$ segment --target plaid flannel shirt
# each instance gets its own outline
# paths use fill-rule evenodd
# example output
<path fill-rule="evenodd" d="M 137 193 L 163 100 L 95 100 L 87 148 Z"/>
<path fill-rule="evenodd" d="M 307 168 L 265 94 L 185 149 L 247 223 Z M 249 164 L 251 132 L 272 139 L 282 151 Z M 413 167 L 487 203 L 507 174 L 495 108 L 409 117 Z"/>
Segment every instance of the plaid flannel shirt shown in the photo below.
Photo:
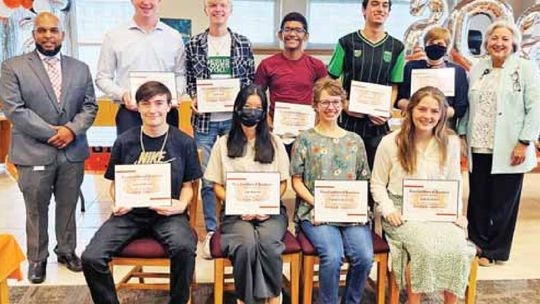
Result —
<path fill-rule="evenodd" d="M 187 92 L 192 98 L 197 95 L 196 82 L 197 79 L 210 79 L 210 71 L 207 64 L 208 58 L 208 30 L 191 38 L 185 48 L 186 56 L 186 66 Z M 232 78 L 240 78 L 241 88 L 248 86 L 254 81 L 255 70 L 254 65 L 254 58 L 251 44 L 246 37 L 233 32 L 229 28 L 228 30 L 231 36 L 231 53 L 230 60 L 231 64 Z M 192 114 L 192 124 L 196 132 L 205 133 L 209 133 L 210 117 L 210 113 Z"/>

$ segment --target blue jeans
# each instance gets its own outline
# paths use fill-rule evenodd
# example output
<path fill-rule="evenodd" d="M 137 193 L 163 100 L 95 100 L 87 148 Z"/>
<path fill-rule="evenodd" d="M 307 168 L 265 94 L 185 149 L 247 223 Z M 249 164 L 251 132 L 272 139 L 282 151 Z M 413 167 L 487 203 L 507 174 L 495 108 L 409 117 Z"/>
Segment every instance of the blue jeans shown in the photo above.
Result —
<path fill-rule="evenodd" d="M 319 269 L 319 295 L 321 303 L 338 303 L 338 296 L 340 269 L 343 263 L 343 258 L 346 257 L 349 263 L 349 268 L 346 279 L 346 284 L 341 303 L 360 303 L 362 299 L 365 283 L 369 275 L 373 261 L 373 246 L 370 228 L 366 225 L 352 226 L 315 225 L 308 221 L 301 221 L 301 228 L 318 252 L 320 260 Z"/>
<path fill-rule="evenodd" d="M 202 162 L 201 164 L 203 172 L 206 170 L 212 147 L 213 147 L 218 137 L 227 134 L 231 128 L 232 120 L 225 120 L 227 121 L 210 122 L 208 133 L 194 132 L 195 136 L 195 140 L 198 148 L 202 150 L 203 156 Z M 216 203 L 213 188 L 213 183 L 205 179 L 203 179 L 201 191 L 201 195 L 203 202 L 203 210 L 205 222 L 205 227 L 207 232 L 214 231 L 217 229 L 216 209 Z"/>

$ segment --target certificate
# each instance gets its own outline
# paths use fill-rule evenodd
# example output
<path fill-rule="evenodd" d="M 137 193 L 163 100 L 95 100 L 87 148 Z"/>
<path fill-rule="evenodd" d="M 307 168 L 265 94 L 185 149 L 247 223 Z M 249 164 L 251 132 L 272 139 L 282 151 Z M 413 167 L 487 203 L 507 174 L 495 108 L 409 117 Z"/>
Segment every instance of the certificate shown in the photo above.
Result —
<path fill-rule="evenodd" d="M 136 90 L 137 91 L 141 85 L 149 81 L 155 81 L 159 82 L 163 84 L 168 88 L 171 93 L 172 98 L 171 103 L 176 105 L 178 101 L 176 81 L 174 72 L 156 72 L 134 71 L 129 72 L 129 76 L 130 94 L 133 101 L 135 101 Z"/>
<path fill-rule="evenodd" d="M 276 101 L 274 109 L 273 126 L 273 133 L 280 136 L 287 137 L 295 137 L 297 136 L 302 132 L 315 126 L 315 112 L 310 105 L 295 104 Z"/>
<path fill-rule="evenodd" d="M 198 111 L 202 113 L 223 112 L 232 112 L 235 100 L 240 89 L 240 79 L 206 79 L 204 80 L 197 80 L 197 103 Z"/>
<path fill-rule="evenodd" d="M 358 81 L 352 81 L 351 86 L 349 106 L 348 109 L 352 112 L 384 117 L 390 117 L 392 91 L 392 87 L 388 86 Z"/>
<path fill-rule="evenodd" d="M 227 172 L 226 177 L 226 192 L 225 215 L 232 215 L 257 214 L 264 215 L 272 215 L 280 213 L 280 173 L 276 172 Z"/>
<path fill-rule="evenodd" d="M 411 73 L 411 91 L 410 89 L 411 96 L 418 90 L 426 86 L 432 86 L 438 88 L 443 92 L 446 97 L 451 97 L 455 96 L 455 68 L 439 68 L 441 69 L 431 68 L 433 69 L 427 68 L 429 69 L 413 69 Z"/>
<path fill-rule="evenodd" d="M 171 206 L 171 163 L 164 164 L 126 165 L 115 165 L 115 206 L 132 207 Z"/>
<path fill-rule="evenodd" d="M 368 221 L 368 181 L 335 180 L 329 181 L 316 180 L 315 185 L 314 198 L 315 202 L 314 209 L 314 221 L 319 222 L 350 223 L 364 223 Z"/>
<path fill-rule="evenodd" d="M 460 185 L 458 180 L 433 180 L 403 179 L 403 206 L 402 211 L 404 220 L 428 221 L 443 222 L 450 222 L 455 221 L 458 217 L 459 195 L 459 189 Z"/>

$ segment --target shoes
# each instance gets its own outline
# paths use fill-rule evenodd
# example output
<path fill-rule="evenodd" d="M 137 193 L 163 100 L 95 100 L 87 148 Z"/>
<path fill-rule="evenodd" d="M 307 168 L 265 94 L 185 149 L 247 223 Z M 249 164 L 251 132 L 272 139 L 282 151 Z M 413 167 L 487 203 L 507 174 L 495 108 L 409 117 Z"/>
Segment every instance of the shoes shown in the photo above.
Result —
<path fill-rule="evenodd" d="M 213 258 L 211 254 L 211 248 L 210 250 L 211 243 L 211 239 L 214 233 L 214 231 L 211 231 L 207 233 L 205 238 L 203 242 L 202 253 L 201 257 L 207 260 L 211 260 Z"/>
<path fill-rule="evenodd" d="M 478 261 L 478 264 L 483 267 L 490 267 L 495 265 L 495 260 L 484 257 L 480 257 Z"/>
<path fill-rule="evenodd" d="M 75 253 L 71 253 L 71 254 L 62 255 L 58 255 L 58 263 L 63 264 L 70 270 L 74 272 L 81 272 L 82 270 L 82 265 L 81 260 Z"/>
<path fill-rule="evenodd" d="M 28 272 L 28 279 L 31 283 L 38 284 L 42 283 L 45 280 L 46 276 L 46 266 L 47 262 L 46 261 L 42 261 L 40 262 L 31 262 L 29 263 Z"/>

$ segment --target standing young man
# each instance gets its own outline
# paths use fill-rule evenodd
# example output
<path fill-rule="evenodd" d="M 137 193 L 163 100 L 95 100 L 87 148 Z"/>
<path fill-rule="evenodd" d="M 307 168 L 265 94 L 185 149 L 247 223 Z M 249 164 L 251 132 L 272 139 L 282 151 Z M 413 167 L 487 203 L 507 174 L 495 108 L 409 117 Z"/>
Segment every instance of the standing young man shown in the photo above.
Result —
<path fill-rule="evenodd" d="M 185 87 L 185 61 L 184 46 L 180 34 L 174 29 L 159 21 L 159 6 L 162 0 L 131 0 L 135 12 L 132 20 L 113 29 L 106 33 L 101 49 L 96 77 L 96 86 L 116 102 L 121 104 L 116 116 L 117 136 L 131 128 L 142 124 L 135 100 L 131 98 L 129 90 L 129 73 L 137 71 L 148 72 L 174 72 L 176 77 L 177 95 L 181 96 Z M 177 103 L 173 103 L 173 108 L 167 116 L 167 122 L 171 125 L 178 127 L 178 112 L 176 108 Z"/>
<path fill-rule="evenodd" d="M 192 118 L 195 138 L 198 148 L 202 149 L 203 155 L 202 166 L 205 171 L 211 150 L 218 136 L 228 133 L 231 125 L 232 112 L 208 113 L 198 113 L 197 108 L 197 92 L 196 83 L 197 79 L 216 79 L 231 78 L 240 80 L 241 88 L 245 87 L 252 83 L 254 78 L 254 59 L 251 44 L 247 38 L 232 31 L 226 26 L 232 11 L 232 0 L 205 0 L 204 10 L 209 19 L 209 28 L 203 32 L 191 38 L 186 47 L 186 60 L 187 92 L 192 98 L 194 112 Z M 215 208 L 215 200 L 212 183 L 203 179 L 201 192 L 206 229 L 208 233 L 203 248 L 203 257 L 210 258 L 209 243 L 212 234 L 217 228 L 217 224 Z"/>
<path fill-rule="evenodd" d="M 193 192 L 192 183 L 202 175 L 198 160 L 196 145 L 191 137 L 176 128 L 169 125 L 166 120 L 167 113 L 171 110 L 171 93 L 163 83 L 152 81 L 144 84 L 138 89 L 135 97 L 142 121 L 142 126 L 133 128 L 121 134 L 114 143 L 105 177 L 112 181 L 110 194 L 114 193 L 115 165 L 130 164 L 171 164 L 171 187 L 172 205 L 167 207 L 132 208 L 113 206 L 112 215 L 98 230 L 82 255 L 82 259 L 84 274 L 94 302 L 102 304 L 117 304 L 118 302 L 114 281 L 108 265 L 113 255 L 118 253 L 129 241 L 145 232 L 150 233 L 165 246 L 171 260 L 170 269 L 170 303 L 187 303 L 190 296 L 190 286 L 195 265 L 196 241 L 191 231 L 186 209 L 193 195 L 198 195 Z"/>
<path fill-rule="evenodd" d="M 289 103 L 311 105 L 312 99 L 313 84 L 319 79 L 327 76 L 326 67 L 322 61 L 304 53 L 304 47 L 307 42 L 309 37 L 307 21 L 303 15 L 296 12 L 288 13 L 283 19 L 278 34 L 279 39 L 283 42 L 283 51 L 265 59 L 259 64 L 255 76 L 255 83 L 259 85 L 263 90 L 270 89 L 270 126 L 274 115 L 274 109 L 276 101 Z M 285 139 L 285 145 L 289 154 L 294 139 Z"/>
<path fill-rule="evenodd" d="M 404 63 L 404 45 L 397 39 L 385 32 L 384 24 L 388 17 L 391 9 L 391 0 L 362 0 L 362 10 L 365 21 L 364 28 L 340 38 L 328 68 L 329 75 L 334 78 L 343 77 L 343 86 L 350 97 L 351 84 L 352 80 L 384 85 L 392 85 L 392 98 L 389 108 L 393 105 L 397 95 L 397 84 L 402 82 Z M 387 122 L 388 118 L 349 112 L 345 109 L 341 118 L 341 126 L 360 135 L 364 141 L 369 163 L 372 169 L 376 149 L 381 139 L 389 130 Z"/>

